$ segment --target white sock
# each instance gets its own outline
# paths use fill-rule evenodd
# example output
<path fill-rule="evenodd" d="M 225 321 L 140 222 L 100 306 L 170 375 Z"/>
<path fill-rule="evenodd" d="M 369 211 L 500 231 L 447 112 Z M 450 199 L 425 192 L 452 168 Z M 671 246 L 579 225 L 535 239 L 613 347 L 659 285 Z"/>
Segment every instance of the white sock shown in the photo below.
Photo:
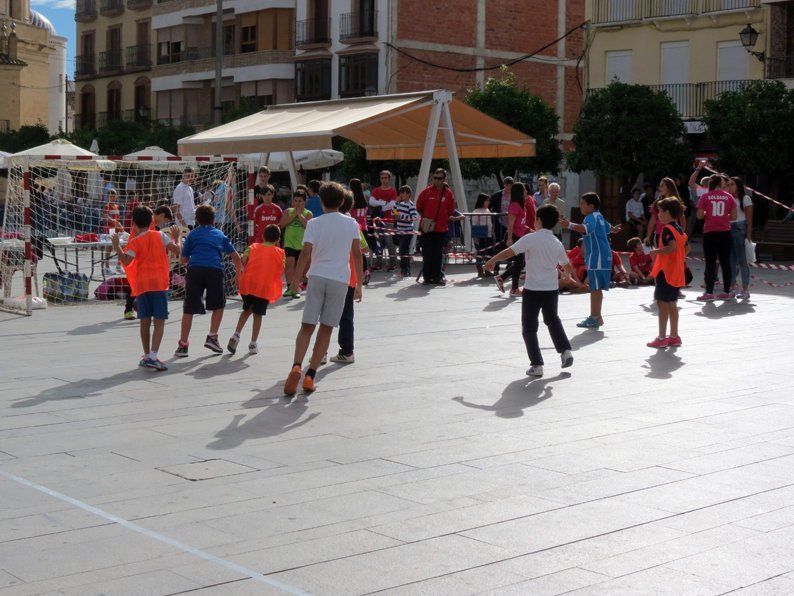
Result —
<path fill-rule="evenodd" d="M 155 351 L 150 351 L 148 355 L 149 358 L 153 360 L 157 360 L 158 356 L 156 355 L 159 354 Z"/>

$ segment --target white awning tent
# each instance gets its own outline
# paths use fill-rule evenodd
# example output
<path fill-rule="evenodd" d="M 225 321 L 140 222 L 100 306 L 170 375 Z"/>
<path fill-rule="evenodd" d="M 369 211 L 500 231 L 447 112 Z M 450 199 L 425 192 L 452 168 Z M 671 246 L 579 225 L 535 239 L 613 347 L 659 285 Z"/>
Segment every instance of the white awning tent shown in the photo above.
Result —
<path fill-rule="evenodd" d="M 179 155 L 215 155 L 285 151 L 291 156 L 289 168 L 294 183 L 297 178 L 293 152 L 314 149 L 330 149 L 333 136 L 342 136 L 362 146 L 370 160 L 421 159 L 419 186 L 428 182 L 432 159 L 449 159 L 452 183 L 460 210 L 466 210 L 465 190 L 459 164 L 459 158 L 531 157 L 535 155 L 535 142 L 532 138 L 454 98 L 451 92 L 443 90 L 423 92 L 271 106 L 260 112 L 179 140 Z"/>
<path fill-rule="evenodd" d="M 98 155 L 79 147 L 64 139 L 59 138 L 42 145 L 13 154 L 6 157 L 6 163 L 8 167 L 26 162 L 27 161 L 39 159 L 60 159 L 65 161 L 74 160 L 86 160 L 95 159 L 99 157 Z"/>
<path fill-rule="evenodd" d="M 0 151 L 0 169 L 4 169 L 7 167 L 5 163 L 5 158 L 11 155 L 12 154 L 2 151 Z"/>
<path fill-rule="evenodd" d="M 123 160 L 134 160 L 144 158 L 144 159 L 159 160 L 164 160 L 175 157 L 173 154 L 157 146 L 150 146 L 143 149 L 123 156 Z"/>

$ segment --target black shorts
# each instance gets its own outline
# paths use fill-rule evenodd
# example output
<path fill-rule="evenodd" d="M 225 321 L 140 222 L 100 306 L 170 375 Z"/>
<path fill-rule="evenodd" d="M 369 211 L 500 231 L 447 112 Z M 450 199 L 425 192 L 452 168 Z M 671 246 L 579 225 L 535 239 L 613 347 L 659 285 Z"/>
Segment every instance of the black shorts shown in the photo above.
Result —
<path fill-rule="evenodd" d="M 242 300 L 243 310 L 248 311 L 255 315 L 264 316 L 266 312 L 269 302 L 267 299 L 248 294 L 241 296 Z"/>
<path fill-rule="evenodd" d="M 667 283 L 663 271 L 658 273 L 655 279 L 655 284 L 654 299 L 661 302 L 677 302 L 679 292 L 679 288 L 674 287 Z"/>
<path fill-rule="evenodd" d="M 187 267 L 185 287 L 185 299 L 183 305 L 183 314 L 203 314 L 208 310 L 212 311 L 225 308 L 224 270 L 208 267 L 195 267 Z M 206 291 L 206 311 L 203 300 Z"/>
<path fill-rule="evenodd" d="M 288 257 L 292 257 L 296 259 L 296 260 L 300 257 L 301 251 L 300 249 L 296 249 L 287 247 L 284 248 L 285 256 Z"/>

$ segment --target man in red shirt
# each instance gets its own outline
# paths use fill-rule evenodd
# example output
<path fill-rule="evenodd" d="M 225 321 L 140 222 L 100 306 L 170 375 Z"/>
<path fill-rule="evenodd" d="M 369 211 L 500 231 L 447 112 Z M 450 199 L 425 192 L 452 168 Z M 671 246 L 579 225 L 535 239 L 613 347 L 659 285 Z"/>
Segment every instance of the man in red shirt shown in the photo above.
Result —
<path fill-rule="evenodd" d="M 261 189 L 262 204 L 257 207 L 254 212 L 255 231 L 254 236 L 254 242 L 261 243 L 264 241 L 264 230 L 269 224 L 279 225 L 283 214 L 281 208 L 273 203 L 275 195 L 275 189 L 272 185 L 268 184 Z"/>
<path fill-rule="evenodd" d="M 392 174 L 387 170 L 383 170 L 379 174 L 381 185 L 372 189 L 369 200 L 370 210 L 373 219 L 373 226 L 383 228 L 394 228 L 394 217 L 393 212 L 398 197 L 397 192 L 390 183 Z M 389 254 L 389 271 L 394 271 L 397 263 L 397 252 L 392 235 L 379 236 L 381 250 L 385 248 Z M 382 265 L 382 254 L 378 254 L 375 260 L 375 268 L 380 269 Z"/>
<path fill-rule="evenodd" d="M 442 168 L 438 168 L 433 174 L 432 183 L 419 194 L 416 206 L 417 210 L 422 217 L 420 224 L 422 235 L 423 276 L 425 284 L 445 285 L 442 269 L 442 252 L 447 240 L 449 218 L 454 214 L 455 206 L 455 197 L 446 182 L 446 171 Z M 426 220 L 434 221 L 433 231 L 426 232 Z"/>

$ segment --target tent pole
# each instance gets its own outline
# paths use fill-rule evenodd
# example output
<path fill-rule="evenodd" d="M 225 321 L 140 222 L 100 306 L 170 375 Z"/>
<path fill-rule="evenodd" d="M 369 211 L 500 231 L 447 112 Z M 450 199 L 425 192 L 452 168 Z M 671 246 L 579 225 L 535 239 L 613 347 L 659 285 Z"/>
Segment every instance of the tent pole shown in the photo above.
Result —
<path fill-rule="evenodd" d="M 429 118 L 421 164 L 417 182 L 416 195 L 429 183 L 430 168 L 434 152 L 441 112 L 442 99 L 434 93 L 433 104 Z"/>
<path fill-rule="evenodd" d="M 288 151 L 288 168 L 290 175 L 292 186 L 292 191 L 295 191 L 298 183 L 297 170 L 294 158 L 294 155 L 292 151 Z"/>
<path fill-rule="evenodd" d="M 468 206 L 464 182 L 460 166 L 456 143 L 452 117 L 448 101 L 443 103 L 442 116 L 444 120 L 444 131 L 445 143 L 447 150 L 447 156 L 450 166 L 454 191 L 458 208 L 463 213 L 468 212 Z M 468 218 L 463 226 L 465 246 L 470 246 L 471 238 L 471 232 Z"/>

